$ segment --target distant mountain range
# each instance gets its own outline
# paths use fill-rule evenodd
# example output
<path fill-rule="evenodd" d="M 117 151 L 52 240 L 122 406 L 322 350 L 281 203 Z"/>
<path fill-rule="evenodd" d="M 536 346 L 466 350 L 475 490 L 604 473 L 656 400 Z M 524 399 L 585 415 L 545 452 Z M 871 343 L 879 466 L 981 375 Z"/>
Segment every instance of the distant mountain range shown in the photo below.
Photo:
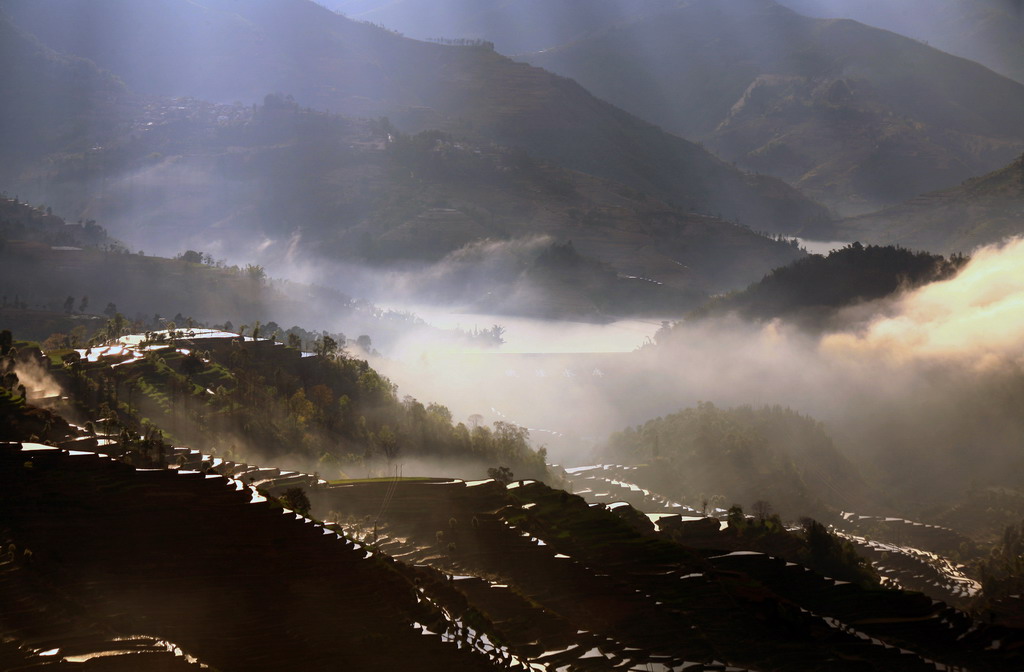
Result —
<path fill-rule="evenodd" d="M 771 269 L 803 254 L 793 245 L 711 217 L 687 213 L 627 187 L 537 161 L 524 152 L 493 144 L 472 144 L 435 131 L 408 136 L 374 122 L 352 120 L 302 109 L 287 100 L 270 96 L 261 106 L 218 106 L 193 100 L 154 101 L 132 106 L 131 133 L 84 153 L 53 154 L 37 174 L 45 197 L 59 212 L 78 211 L 116 231 L 131 246 L 150 250 L 201 250 L 216 256 L 265 264 L 272 271 L 300 265 L 331 283 L 339 270 L 333 263 L 369 265 L 382 271 L 400 266 L 402 276 L 392 281 L 372 280 L 373 273 L 345 273 L 341 290 L 375 296 L 401 290 L 411 299 L 458 303 L 478 310 L 595 317 L 647 312 L 679 313 L 697 305 L 709 293 L 752 282 Z M 572 240 L 565 266 L 550 274 L 537 265 L 545 248 Z"/>
<path fill-rule="evenodd" d="M 679 4 L 678 0 L 382 0 L 325 0 L 321 3 L 352 18 L 385 26 L 417 39 L 458 38 L 483 39 L 493 42 L 498 52 L 506 54 L 521 54 L 556 47 L 585 37 L 591 33 L 604 30 L 617 23 L 634 20 L 639 16 L 669 9 Z"/>
<path fill-rule="evenodd" d="M 12 104 L 4 109 L 5 187 L 69 216 L 95 218 L 125 240 L 173 254 L 203 239 L 236 251 L 261 249 L 267 264 L 293 250 L 346 261 L 435 263 L 473 242 L 547 236 L 619 275 L 670 284 L 693 297 L 746 284 L 795 257 L 795 250 L 745 230 L 794 233 L 813 240 L 837 231 L 869 241 L 937 245 L 942 252 L 962 248 L 960 240 L 941 247 L 947 225 L 919 224 L 932 238 L 887 229 L 893 214 L 831 226 L 826 210 L 776 178 L 743 173 L 697 146 L 597 99 L 574 82 L 508 59 L 483 44 L 452 46 L 417 42 L 302 0 L 122 3 L 115 0 L 0 0 L 3 59 L 14 73 L 0 82 Z M 607 0 L 589 7 L 586 36 L 530 58 L 575 77 L 667 129 L 701 138 L 737 163 L 781 176 L 842 210 L 859 213 L 963 181 L 1011 160 L 1024 146 L 1024 87 L 974 64 L 893 34 L 856 23 L 805 18 L 769 0 L 643 4 Z M 549 9 L 566 20 L 552 25 L 551 36 L 572 39 L 569 17 L 586 9 L 566 0 Z M 440 6 L 436 18 L 475 15 L 453 4 Z M 504 268 L 516 279 L 531 262 L 519 260 Z M 372 2 L 339 8 L 370 12 Z M 1015 231 L 1010 216 L 998 235 Z M 493 2 L 490 12 L 516 9 Z"/>
<path fill-rule="evenodd" d="M 721 2 L 691 2 L 528 57 L 535 64 L 576 79 L 595 94 L 687 138 L 702 139 L 722 157 L 741 166 L 778 176 L 844 214 L 861 213 L 966 179 L 1007 162 L 1024 147 L 1024 86 L 998 75 L 973 62 L 951 56 L 916 41 L 850 21 L 810 19 L 768 0 L 725 0 Z"/>
<path fill-rule="evenodd" d="M 737 219 L 757 230 L 794 232 L 820 223 L 829 217 L 823 208 L 774 178 L 744 174 L 692 143 L 666 133 L 594 97 L 573 82 L 512 61 L 484 47 L 452 47 L 413 41 L 382 29 L 345 18 L 307 0 L 264 0 L 257 2 L 162 0 L 150 3 L 5 0 L 0 9 L 49 46 L 87 58 L 122 78 L 135 92 L 152 95 L 191 96 L 217 102 L 255 102 L 274 92 L 293 95 L 300 104 L 354 116 L 387 116 L 403 131 L 438 129 L 524 148 L 543 159 L 622 183 L 690 211 Z"/>
<path fill-rule="evenodd" d="M 978 193 L 991 176 L 979 178 L 1011 160 L 1021 150 L 1024 88 L 994 73 L 1024 81 L 1023 7 L 1015 0 L 911 0 L 897 4 L 875 0 L 854 3 L 837 0 L 758 0 L 633 2 L 629 0 L 523 2 L 333 0 L 334 9 L 420 37 L 438 35 L 492 40 L 500 51 L 525 54 L 529 61 L 577 79 L 596 94 L 687 138 L 703 140 L 724 157 L 744 167 L 779 176 L 846 215 L 864 215 L 839 228 L 835 235 L 954 252 L 1024 230 L 1014 214 L 1023 207 L 1014 194 L 1003 192 L 993 199 Z M 996 72 L 991 72 L 949 54 L 974 59 Z M 852 18 L 883 30 L 833 18 Z M 962 182 L 971 186 L 967 191 L 951 186 Z M 925 42 L 904 39 L 888 29 Z"/>
<path fill-rule="evenodd" d="M 779 0 L 783 4 L 805 15 L 826 18 L 849 18 L 925 41 L 935 47 L 976 61 L 1005 76 L 1024 82 L 1024 4 L 1019 0 L 902 0 L 895 2 L 884 0 Z"/>
<path fill-rule="evenodd" d="M 323 0 L 322 4 L 357 19 L 387 26 L 417 39 L 440 38 L 470 38 L 491 40 L 502 54 L 523 54 L 565 45 L 620 24 L 690 4 L 694 0 Z M 1017 0 L 848 0 L 777 0 L 779 4 L 806 16 L 820 18 L 847 18 L 923 41 L 948 53 L 974 60 L 1003 75 L 1024 83 L 1024 4 Z"/>
<path fill-rule="evenodd" d="M 1020 5 L 1009 0 L 882 2 L 849 3 L 826 0 L 697 0 L 638 3 L 627 0 L 584 3 L 573 0 L 532 3 L 401 0 L 334 0 L 334 7 L 417 36 L 471 37 L 493 41 L 499 49 L 579 81 L 594 94 L 686 138 L 703 141 L 720 156 L 744 168 L 780 177 L 844 215 L 860 214 L 985 173 L 1010 160 L 1024 146 L 1019 111 L 1024 97 L 1020 69 L 1024 63 Z M 851 18 L 917 38 L 1018 79 L 1016 83 L 919 42 L 848 21 L 813 19 L 809 16 Z"/>

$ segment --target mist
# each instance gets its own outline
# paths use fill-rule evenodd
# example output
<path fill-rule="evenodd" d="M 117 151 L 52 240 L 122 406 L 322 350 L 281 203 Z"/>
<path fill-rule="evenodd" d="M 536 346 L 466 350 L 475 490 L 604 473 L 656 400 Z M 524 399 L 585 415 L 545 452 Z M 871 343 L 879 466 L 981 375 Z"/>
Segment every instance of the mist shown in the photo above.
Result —
<path fill-rule="evenodd" d="M 90 179 L 40 180 L 32 197 L 63 212 L 95 218 L 135 249 L 174 255 L 191 248 L 237 264 L 261 264 L 269 275 L 344 292 L 346 296 L 302 288 L 274 293 L 258 283 L 237 288 L 245 301 L 201 300 L 202 277 L 185 283 L 171 269 L 156 308 L 134 274 L 98 279 L 88 288 L 92 306 L 113 302 L 124 313 L 180 312 L 210 322 L 268 320 L 370 337 L 384 358 L 374 362 L 397 382 L 401 393 L 450 406 L 456 418 L 506 419 L 529 427 L 560 461 L 584 460 L 609 432 L 706 400 L 725 405 L 782 403 L 823 420 L 852 455 L 903 454 L 923 443 L 914 433 L 928 432 L 938 442 L 975 441 L 966 425 L 946 430 L 970 409 L 976 421 L 985 401 L 1005 400 L 1017 377 L 1017 285 L 1005 279 L 1020 242 L 982 251 L 954 281 L 844 312 L 833 333 L 812 335 L 787 322 L 750 323 L 735 317 L 685 322 L 668 331 L 660 322 L 677 319 L 708 285 L 676 302 L 677 311 L 645 311 L 641 320 L 600 324 L 621 315 L 596 304 L 606 288 L 572 293 L 580 283 L 564 281 L 555 293 L 523 271 L 566 230 L 593 235 L 607 213 L 658 207 L 634 188 L 617 190 L 529 162 L 520 183 L 506 184 L 510 156 L 491 143 L 506 142 L 544 155 L 555 144 L 509 131 L 484 140 L 425 141 L 404 163 L 386 152 L 395 127 L 301 110 L 304 104 L 367 117 L 416 107 L 424 117 L 401 128 L 412 134 L 448 115 L 484 129 L 493 119 L 472 114 L 467 92 L 423 74 L 450 65 L 488 54 L 407 42 L 304 4 L 291 22 L 278 22 L 264 6 L 253 10 L 251 27 L 232 12 L 211 11 L 216 40 L 199 29 L 194 56 L 181 56 L 178 39 L 154 20 L 135 39 L 162 56 L 146 59 L 113 49 L 127 28 L 94 19 L 93 41 L 60 39 L 78 29 L 51 4 L 9 2 L 12 13 L 47 41 L 71 45 L 142 93 L 207 95 L 217 103 L 166 99 L 137 108 L 130 144 L 90 150 Z M 738 49 L 737 63 L 755 57 L 762 70 L 728 70 L 719 55 L 694 40 L 694 58 L 665 56 L 685 39 L 644 14 L 643 3 L 625 1 L 520 7 L 493 2 L 487 20 L 467 3 L 445 3 L 420 30 L 453 29 L 432 37 L 489 38 L 486 20 L 553 46 L 584 36 L 562 31 L 562 16 L 578 31 L 610 32 L 631 49 L 608 53 L 618 42 L 589 42 L 597 54 L 630 55 L 625 80 L 650 84 L 644 118 L 694 139 L 759 116 L 756 95 L 834 105 L 866 95 L 849 73 L 875 61 L 838 60 L 828 40 L 794 56 L 786 38 L 820 25 L 767 3 L 692 3 L 678 25 Z M 945 91 L 967 92 L 963 82 L 984 80 L 990 94 L 970 101 L 999 137 L 1014 138 L 1020 121 L 1005 112 L 1024 91 L 978 67 L 952 73 L 949 59 L 910 40 L 896 40 L 927 63 L 906 76 Z M 893 155 L 923 158 L 924 167 L 953 166 L 918 184 L 922 163 L 904 165 L 894 178 L 871 182 L 886 193 L 831 194 L 865 207 L 979 174 L 995 159 L 966 162 L 945 149 L 935 154 L 898 149 Z M 687 240 L 608 238 L 615 259 L 633 245 L 633 284 L 692 280 L 696 264 L 680 251 L 698 248 Z M 942 109 L 961 121 L 961 98 L 925 105 L 902 84 L 886 88 L 881 125 L 912 111 L 908 138 L 917 143 L 918 119 L 942 138 Z M 430 321 L 465 330 L 504 328 L 505 348 L 495 349 L 454 341 L 431 330 Z M 836 124 L 804 126 L 799 114 L 792 123 L 831 166 L 839 153 L 828 150 Z M 406 11 L 417 3 L 336 2 L 333 7 L 360 19 L 384 21 L 374 11 Z M 758 246 L 743 260 L 725 235 L 707 246 L 756 274 L 771 252 Z M 699 228 L 690 220 L 611 219 L 606 231 Z M 255 26 L 272 26 L 277 54 L 294 57 L 295 71 L 267 66 L 275 54 L 262 52 Z M 572 138 L 561 121 L 590 107 L 592 99 L 566 88 L 571 114 L 546 115 L 553 132 Z M 619 146 L 620 126 L 600 121 L 601 135 L 579 137 L 586 150 Z M 295 38 L 320 23 L 337 29 L 323 54 Z M 64 275 L 26 283 L 60 301 L 72 285 Z M 359 298 L 393 308 L 398 329 L 387 328 L 386 312 L 368 306 L 369 320 L 350 309 Z M 766 139 L 720 154 L 727 159 L 765 156 Z M 872 178 L 880 173 L 857 145 L 845 160 Z M 479 201 L 463 193 L 466 176 L 488 171 Z M 448 157 L 451 181 L 428 182 L 437 154 Z M 314 65 L 332 62 L 347 86 L 329 86 Z M 592 212 L 567 213 L 572 189 L 586 193 Z M 666 99 L 683 102 L 677 126 L 662 118 Z M 78 159 L 69 154 L 52 175 L 79 175 Z M 888 45 L 891 36 L 857 28 L 866 45 Z M 207 61 L 227 64 L 197 79 L 190 63 Z M 615 83 L 587 81 L 589 69 L 577 78 L 595 94 Z M 659 175 L 685 174 L 660 161 L 644 168 Z M 1020 151 L 1017 140 L 993 147 L 993 156 Z M 828 76 L 828 87 L 801 88 L 803 79 Z M 540 227 L 553 211 L 565 214 L 556 227 Z M 510 76 L 540 72 L 504 63 Z M 400 45 L 414 56 L 379 57 Z M 556 323 L 508 316 L 562 316 Z M 708 80 L 721 87 L 711 92 L 690 86 Z M 793 175 L 823 175 L 802 164 Z M 682 61 L 695 72 L 677 81 Z M 295 87 L 263 99 L 281 83 Z M 656 135 L 651 142 L 663 149 L 669 136 Z M 419 199 L 415 213 L 403 211 L 412 197 Z M 549 34 L 522 28 L 548 23 Z M 679 246 L 643 256 L 668 241 Z M 577 76 L 542 58 L 534 62 Z M 475 20 L 481 33 L 460 33 Z M 136 6 L 127 15 L 154 18 Z M 843 131 L 856 141 L 872 133 Z M 694 163 L 692 178 L 709 172 Z M 584 64 L 602 63 L 581 51 Z M 615 193 L 602 201 L 587 192 Z M 706 31 L 686 17 L 708 21 Z"/>
<path fill-rule="evenodd" d="M 32 358 L 20 358 L 14 364 L 12 372 L 17 376 L 18 384 L 23 385 L 28 399 L 33 401 L 44 400 L 60 395 L 62 391 L 61 386 L 53 377 L 39 362 Z"/>
<path fill-rule="evenodd" d="M 823 421 L 842 451 L 880 482 L 933 490 L 914 491 L 924 502 L 945 496 L 944 488 L 964 489 L 970 479 L 1007 485 L 1016 480 L 1006 464 L 1018 464 L 1019 410 L 1024 386 L 1020 343 L 1024 342 L 1024 283 L 1017 272 L 1024 261 L 1024 240 L 1017 239 L 978 250 L 957 276 L 888 299 L 845 309 L 840 318 L 844 327 L 825 334 L 811 334 L 785 322 L 751 323 L 734 316 L 681 323 L 669 330 L 659 330 L 652 321 L 648 335 L 636 334 L 634 352 L 615 352 L 611 336 L 624 325 L 576 325 L 572 340 L 581 344 L 575 352 L 464 353 L 408 347 L 404 360 L 384 359 L 372 362 L 399 384 L 399 392 L 447 404 L 457 420 L 479 413 L 488 421 L 506 419 L 530 428 L 535 444 L 548 446 L 551 461 L 567 464 L 588 462 L 609 433 L 707 400 L 721 406 L 781 404 Z M 522 322 L 509 329 L 509 338 L 542 338 L 547 325 Z M 640 346 L 653 337 L 657 345 Z"/>

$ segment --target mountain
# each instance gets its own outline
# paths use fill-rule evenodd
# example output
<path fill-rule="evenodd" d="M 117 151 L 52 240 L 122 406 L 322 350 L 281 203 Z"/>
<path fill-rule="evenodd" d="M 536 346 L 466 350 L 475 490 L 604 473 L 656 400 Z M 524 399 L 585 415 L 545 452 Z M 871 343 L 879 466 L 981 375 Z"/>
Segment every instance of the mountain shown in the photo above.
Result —
<path fill-rule="evenodd" d="M 826 18 L 849 18 L 924 41 L 939 49 L 977 61 L 996 72 L 1024 83 L 1024 45 L 1020 39 L 1024 28 L 1024 7 L 1019 0 L 911 0 L 906 2 L 894 3 L 883 0 L 860 0 L 856 2 L 841 0 L 781 0 L 781 4 L 805 15 Z"/>
<path fill-rule="evenodd" d="M 444 38 L 481 39 L 493 42 L 496 50 L 509 55 L 538 51 L 572 42 L 620 22 L 634 19 L 641 15 L 663 10 L 677 4 L 677 0 L 497 0 L 485 2 L 473 0 L 326 0 L 323 4 L 352 18 L 381 25 L 417 39 L 426 40 Z"/>
<path fill-rule="evenodd" d="M 881 243 L 893 242 L 919 249 L 937 250 L 946 253 L 969 252 L 976 247 L 999 242 L 1006 238 L 1024 234 L 1024 155 L 1008 165 L 985 175 L 967 180 L 960 185 L 922 195 L 878 212 L 848 219 L 837 225 L 836 234 L 847 239 L 869 240 Z"/>
<path fill-rule="evenodd" d="M 954 183 L 1004 164 L 1024 148 L 1024 118 L 1015 111 L 1024 109 L 1024 85 L 1002 77 L 973 62 L 946 54 L 917 41 L 847 20 L 823 20 L 804 17 L 769 0 L 732 0 L 713 2 L 697 1 L 617 26 L 569 44 L 528 56 L 532 63 L 575 79 L 597 95 L 684 137 L 702 140 L 722 157 L 745 168 L 778 176 L 845 214 L 861 213 Z"/>
<path fill-rule="evenodd" d="M 282 98 L 270 95 L 262 106 L 213 105 L 194 100 L 152 101 L 135 109 L 130 134 L 87 153 L 52 156 L 31 181 L 44 186 L 35 190 L 62 212 L 78 212 L 102 222 L 132 246 L 175 253 L 192 248 L 219 257 L 246 258 L 284 276 L 302 259 L 305 270 L 351 294 L 371 297 L 406 292 L 405 299 L 470 305 L 487 311 L 550 315 L 553 311 L 590 318 L 647 312 L 677 314 L 696 306 L 708 293 L 743 285 L 801 254 L 795 247 L 722 220 L 686 212 L 631 188 L 536 160 L 527 153 L 491 143 L 477 144 L 434 131 L 409 136 L 378 122 L 361 121 L 305 110 Z M 568 243 L 589 263 L 546 274 L 533 265 L 544 245 Z M 396 271 L 394 282 L 357 269 L 345 271 L 345 282 L 331 280 L 341 263 Z"/>
<path fill-rule="evenodd" d="M 292 95 L 300 104 L 356 116 L 385 116 L 406 133 L 436 129 L 523 148 L 540 158 L 630 186 L 689 210 L 735 219 L 758 230 L 795 232 L 828 219 L 824 210 L 775 178 L 744 174 L 698 146 L 667 133 L 593 97 L 576 83 L 499 55 L 486 46 L 453 47 L 413 41 L 374 26 L 355 22 L 306 0 L 261 0 L 257 2 L 164 0 L 143 4 L 118 1 L 44 0 L 40 2 L 5 0 L 0 6 L 20 26 L 51 46 L 81 56 L 118 75 L 137 93 L 195 97 L 216 102 L 257 102 L 273 91 Z"/>

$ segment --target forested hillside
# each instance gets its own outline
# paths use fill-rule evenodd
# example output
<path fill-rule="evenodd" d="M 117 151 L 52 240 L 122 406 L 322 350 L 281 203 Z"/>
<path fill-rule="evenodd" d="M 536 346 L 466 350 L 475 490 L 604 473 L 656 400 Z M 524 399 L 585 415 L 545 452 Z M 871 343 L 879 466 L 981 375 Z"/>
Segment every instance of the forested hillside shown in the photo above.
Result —
<path fill-rule="evenodd" d="M 734 312 L 748 319 L 766 320 L 780 318 L 810 327 L 826 328 L 839 311 L 863 303 L 896 295 L 935 281 L 951 278 L 964 265 L 965 257 L 956 254 L 948 259 L 941 256 L 892 246 L 884 247 L 854 243 L 824 256 L 812 255 L 786 266 L 775 269 L 759 281 L 742 290 L 718 297 L 705 304 L 691 314 L 692 319 L 719 316 Z"/>

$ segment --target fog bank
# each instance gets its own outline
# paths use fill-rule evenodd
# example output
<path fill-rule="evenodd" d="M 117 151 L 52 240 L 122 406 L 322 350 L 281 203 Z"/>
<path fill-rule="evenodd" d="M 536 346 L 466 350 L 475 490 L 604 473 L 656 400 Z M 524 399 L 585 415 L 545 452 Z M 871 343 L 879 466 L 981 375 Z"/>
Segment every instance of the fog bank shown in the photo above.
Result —
<path fill-rule="evenodd" d="M 1024 398 L 1024 378 L 1020 370 L 1024 329 L 1024 280 L 1018 274 L 1024 260 L 1024 240 L 981 249 L 956 277 L 886 300 L 849 308 L 843 316 L 847 327 L 822 336 L 811 335 L 779 320 L 755 325 L 732 316 L 683 324 L 656 334 L 657 345 L 626 353 L 603 352 L 482 354 L 422 351 L 414 360 L 376 362 L 399 386 L 399 392 L 447 404 L 458 421 L 476 412 L 486 420 L 507 419 L 531 428 L 536 442 L 548 445 L 553 460 L 567 463 L 588 460 L 590 449 L 613 431 L 707 400 L 722 406 L 782 404 L 823 421 L 843 451 L 882 479 L 912 485 L 965 483 L 971 477 L 1004 483 L 1015 479 L 1005 465 L 1021 462 L 1016 454 L 1021 428 L 1018 400 Z M 587 337 L 596 342 L 605 327 L 590 325 Z M 526 321 L 515 330 L 530 328 Z"/>

